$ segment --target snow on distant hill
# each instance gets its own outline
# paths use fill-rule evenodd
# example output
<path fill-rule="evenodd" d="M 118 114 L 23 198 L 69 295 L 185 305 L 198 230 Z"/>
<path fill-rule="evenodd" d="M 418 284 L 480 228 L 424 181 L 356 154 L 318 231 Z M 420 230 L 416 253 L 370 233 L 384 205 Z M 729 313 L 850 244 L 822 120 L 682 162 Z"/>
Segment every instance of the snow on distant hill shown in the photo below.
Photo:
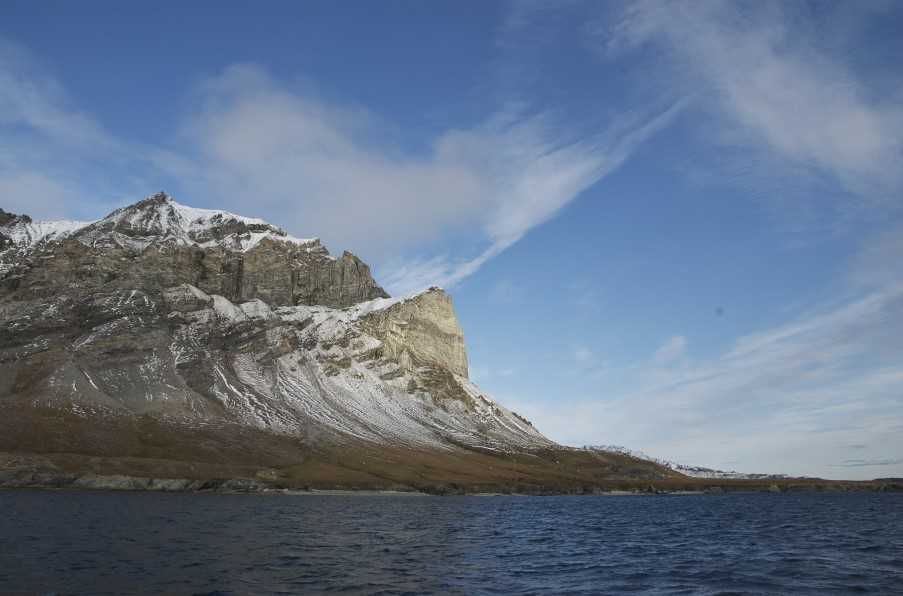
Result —
<path fill-rule="evenodd" d="M 744 473 L 733 471 L 726 471 L 697 466 L 692 466 L 652 457 L 642 452 L 629 449 L 625 447 L 613 445 L 601 445 L 597 446 L 585 446 L 584 449 L 591 451 L 599 451 L 622 454 L 652 462 L 687 476 L 695 478 L 718 479 L 749 479 L 753 480 L 766 479 L 785 479 L 790 477 L 782 474 Z"/>

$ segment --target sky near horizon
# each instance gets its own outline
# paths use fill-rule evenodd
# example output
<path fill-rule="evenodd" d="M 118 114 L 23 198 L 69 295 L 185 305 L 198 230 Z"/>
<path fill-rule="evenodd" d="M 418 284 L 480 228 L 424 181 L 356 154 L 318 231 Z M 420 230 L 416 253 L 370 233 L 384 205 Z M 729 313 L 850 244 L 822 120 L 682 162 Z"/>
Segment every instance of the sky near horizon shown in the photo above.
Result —
<path fill-rule="evenodd" d="M 394 295 L 437 284 L 451 291 L 464 330 L 473 379 L 502 403 L 531 419 L 549 437 L 569 445 L 620 445 L 673 461 L 722 469 L 846 478 L 903 477 L 903 56 L 903 4 L 890 1 L 834 2 L 380 2 L 80 2 L 4 0 L 0 7 L 0 208 L 45 219 L 94 219 L 164 188 L 181 203 L 262 217 L 301 237 L 319 236 L 334 254 L 348 248 L 373 266 L 377 279 Z"/>

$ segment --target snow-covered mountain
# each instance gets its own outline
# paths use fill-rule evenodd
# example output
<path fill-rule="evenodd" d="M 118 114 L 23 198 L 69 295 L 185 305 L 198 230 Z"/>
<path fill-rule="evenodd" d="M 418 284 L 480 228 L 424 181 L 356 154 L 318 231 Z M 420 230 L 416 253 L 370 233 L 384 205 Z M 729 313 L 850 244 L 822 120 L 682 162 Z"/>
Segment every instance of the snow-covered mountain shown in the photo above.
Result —
<path fill-rule="evenodd" d="M 374 280 L 367 265 L 348 251 L 335 258 L 316 238 L 295 238 L 271 223 L 223 211 L 189 208 L 160 192 L 93 222 L 33 222 L 28 216 L 0 213 L 0 486 L 167 487 L 220 486 L 224 478 L 239 478 L 238 487 L 260 482 L 267 487 L 415 488 L 434 491 L 511 490 L 522 492 L 592 492 L 610 484 L 681 478 L 668 468 L 621 454 L 583 451 L 554 444 L 524 418 L 502 406 L 469 380 L 464 338 L 449 295 L 437 288 L 393 299 Z"/>
<path fill-rule="evenodd" d="M 502 407 L 469 381 L 463 338 L 449 296 L 437 287 L 403 298 L 389 298 L 372 278 L 366 265 L 349 253 L 334 259 L 316 238 L 299 239 L 266 222 L 225 212 L 187 207 L 159 193 L 93 222 L 32 222 L 29 218 L 7 214 L 0 226 L 6 245 L 0 256 L 0 402 L 68 411 L 82 417 L 150 416 L 175 420 L 188 427 L 227 422 L 319 443 L 340 444 L 348 440 L 377 444 L 439 449 L 478 448 L 501 452 L 553 446 L 526 420 Z"/>

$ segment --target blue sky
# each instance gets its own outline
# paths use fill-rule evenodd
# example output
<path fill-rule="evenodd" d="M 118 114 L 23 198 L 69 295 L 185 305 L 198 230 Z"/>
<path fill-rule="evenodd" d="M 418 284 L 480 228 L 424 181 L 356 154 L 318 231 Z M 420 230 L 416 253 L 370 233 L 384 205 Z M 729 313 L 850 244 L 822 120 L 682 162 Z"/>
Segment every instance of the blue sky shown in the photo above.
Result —
<path fill-rule="evenodd" d="M 532 419 L 550 437 L 569 444 L 618 444 L 677 461 L 726 469 L 855 478 L 903 475 L 903 76 L 903 9 L 895 2 L 386 3 L 200 2 L 187 3 L 41 2 L 7 0 L 0 9 L 0 207 L 42 218 L 94 218 L 163 188 L 188 205 L 221 208 L 267 219 L 300 236 L 318 235 L 334 253 L 348 248 L 372 264 L 380 281 L 395 295 L 436 283 L 452 292 L 466 336 L 473 378 L 500 401 Z"/>

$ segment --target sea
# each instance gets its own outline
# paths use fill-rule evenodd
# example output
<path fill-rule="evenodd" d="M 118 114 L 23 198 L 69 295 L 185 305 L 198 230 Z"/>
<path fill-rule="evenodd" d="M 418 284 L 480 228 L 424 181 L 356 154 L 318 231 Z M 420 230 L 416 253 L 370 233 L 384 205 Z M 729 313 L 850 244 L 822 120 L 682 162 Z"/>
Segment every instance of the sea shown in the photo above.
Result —
<path fill-rule="evenodd" d="M 251 495 L 37 491 L 0 491 L 0 593 L 5 594 L 517 594 L 903 594 L 903 493 L 731 493 L 720 495 L 682 495 L 535 497 L 501 496 L 421 497 L 398 495 Z"/>

